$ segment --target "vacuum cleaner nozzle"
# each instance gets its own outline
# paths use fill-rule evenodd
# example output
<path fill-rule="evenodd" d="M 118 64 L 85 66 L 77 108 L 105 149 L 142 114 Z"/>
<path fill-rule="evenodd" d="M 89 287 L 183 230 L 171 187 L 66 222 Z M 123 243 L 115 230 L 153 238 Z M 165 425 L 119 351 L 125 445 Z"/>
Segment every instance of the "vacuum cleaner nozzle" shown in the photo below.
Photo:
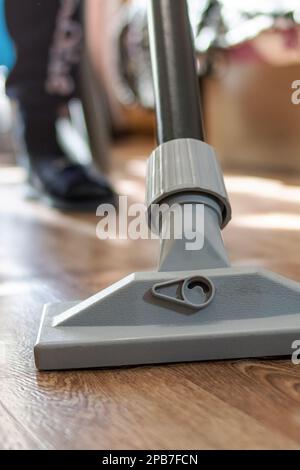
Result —
<path fill-rule="evenodd" d="M 131 365 L 268 356 L 291 355 L 293 342 L 300 337 L 300 284 L 262 270 L 234 268 L 230 266 L 221 235 L 221 229 L 230 219 L 231 211 L 221 172 L 212 148 L 202 142 L 191 139 L 172 141 L 159 147 L 151 156 L 148 167 L 148 198 L 149 210 L 153 202 L 163 203 L 171 198 L 181 204 L 204 204 L 205 211 L 204 226 L 204 247 L 198 252 L 186 250 L 184 240 L 163 240 L 161 247 L 161 263 L 159 272 L 133 274 L 84 302 L 50 305 L 45 307 L 35 351 L 36 366 L 42 370 L 107 367 Z"/>

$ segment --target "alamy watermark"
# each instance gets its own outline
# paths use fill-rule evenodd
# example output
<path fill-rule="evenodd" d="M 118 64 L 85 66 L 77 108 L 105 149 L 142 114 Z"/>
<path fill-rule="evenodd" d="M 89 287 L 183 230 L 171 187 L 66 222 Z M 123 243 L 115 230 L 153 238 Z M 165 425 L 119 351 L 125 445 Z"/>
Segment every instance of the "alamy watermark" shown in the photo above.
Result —
<path fill-rule="evenodd" d="M 292 104 L 296 105 L 300 105 L 300 80 L 294 80 L 291 85 L 291 87 L 293 91 L 291 96 L 291 100 Z M 300 340 L 295 340 L 292 344 L 291 348 L 295 351 L 292 353 L 292 363 L 295 365 L 300 365 Z"/>
<path fill-rule="evenodd" d="M 97 237 L 101 240 L 113 240 L 117 239 L 124 240 L 136 240 L 140 239 L 145 240 L 153 239 L 171 240 L 184 240 L 186 251 L 198 251 L 204 248 L 204 237 L 205 233 L 204 228 L 205 221 L 203 204 L 153 204 L 148 212 L 146 205 L 139 203 L 129 204 L 127 196 L 120 196 L 119 199 L 118 211 L 112 204 L 103 204 L 98 207 L 96 215 L 101 219 L 98 223 L 96 231 Z"/>
<path fill-rule="evenodd" d="M 292 355 L 292 363 L 295 365 L 300 365 L 300 340 L 293 341 L 292 348 L 294 351 Z"/>
<path fill-rule="evenodd" d="M 291 87 L 293 91 L 291 96 L 291 100 L 292 104 L 297 105 L 299 105 L 300 103 L 300 80 L 294 80 L 291 85 Z"/>

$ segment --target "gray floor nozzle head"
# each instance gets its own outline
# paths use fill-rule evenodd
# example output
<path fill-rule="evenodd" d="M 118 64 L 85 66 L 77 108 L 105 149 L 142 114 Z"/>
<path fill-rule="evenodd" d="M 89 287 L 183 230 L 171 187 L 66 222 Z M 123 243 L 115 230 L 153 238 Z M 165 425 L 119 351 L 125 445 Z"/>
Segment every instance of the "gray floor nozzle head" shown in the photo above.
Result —
<path fill-rule="evenodd" d="M 139 273 L 131 276 L 82 303 L 59 304 L 46 307 L 35 351 L 37 369 L 48 370 L 112 367 L 133 365 L 255 357 L 288 356 L 292 354 L 292 343 L 300 337 L 300 285 L 272 273 L 251 269 L 227 268 L 194 272 L 162 273 Z M 214 297 L 205 307 L 201 306 L 201 301 L 206 302 L 203 292 L 193 293 L 193 301 L 199 301 L 199 309 L 195 310 L 182 296 L 182 283 L 197 278 L 205 280 L 214 286 Z M 165 287 L 164 298 L 154 295 L 158 285 Z M 191 290 L 202 286 L 190 284 Z"/>

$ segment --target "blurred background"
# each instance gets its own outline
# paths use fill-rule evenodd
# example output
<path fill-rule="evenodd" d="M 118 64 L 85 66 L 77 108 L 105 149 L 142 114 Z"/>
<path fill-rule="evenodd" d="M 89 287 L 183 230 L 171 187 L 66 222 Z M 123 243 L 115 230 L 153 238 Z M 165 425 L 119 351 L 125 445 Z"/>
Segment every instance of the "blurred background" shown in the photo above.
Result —
<path fill-rule="evenodd" d="M 300 131 L 300 106 L 292 104 L 292 83 L 300 77 L 300 7 L 297 1 L 291 0 L 236 1 L 232 0 L 189 0 L 191 21 L 195 38 L 199 69 L 199 81 L 205 113 L 205 124 L 208 141 L 216 147 L 224 165 L 231 169 L 241 169 L 254 172 L 258 170 L 291 172 L 299 170 Z M 96 120 L 98 129 L 113 122 L 114 134 L 119 135 L 127 133 L 152 136 L 154 132 L 153 108 L 154 104 L 148 41 L 145 0 L 87 0 L 85 10 L 87 54 L 92 65 L 94 84 L 90 81 L 91 69 L 87 73 L 87 101 L 92 101 L 92 106 L 100 121 Z M 9 135 L 13 119 L 9 102 L 5 96 L 4 83 L 7 72 L 12 68 L 15 58 L 14 48 L 8 36 L 4 19 L 4 0 L 0 0 L 0 62 L 1 66 L 0 91 L 0 121 L 1 149 L 5 151 L 10 142 Z M 95 157 L 106 159 L 107 149 L 98 149 Z M 101 142 L 104 147 L 105 136 L 102 128 Z M 70 130 L 66 124 L 63 128 L 66 134 Z"/>
<path fill-rule="evenodd" d="M 267 0 L 262 1 L 208 0 L 193 0 L 189 2 L 191 21 L 194 33 L 199 67 L 199 77 L 205 113 L 205 122 L 208 141 L 216 147 L 224 165 L 232 169 L 284 171 L 293 171 L 299 169 L 300 122 L 299 117 L 300 108 L 291 104 L 292 84 L 299 76 L 300 44 L 299 28 L 300 14 L 300 4 L 293 0 L 289 1 Z M 137 0 L 130 3 L 129 13 L 121 34 L 121 75 L 123 79 L 123 101 L 132 104 L 134 98 L 146 108 L 152 108 L 153 98 L 151 82 L 151 71 L 146 67 L 149 62 L 147 35 L 145 2 Z"/>

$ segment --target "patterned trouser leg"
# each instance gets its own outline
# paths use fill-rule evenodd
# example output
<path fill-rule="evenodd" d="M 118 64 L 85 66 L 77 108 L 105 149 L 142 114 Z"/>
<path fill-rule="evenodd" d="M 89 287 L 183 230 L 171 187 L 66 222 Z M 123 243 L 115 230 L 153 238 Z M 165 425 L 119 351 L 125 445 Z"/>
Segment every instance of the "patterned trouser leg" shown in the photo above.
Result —
<path fill-rule="evenodd" d="M 6 0 L 5 9 L 8 28 L 16 46 L 17 60 L 15 67 L 11 73 L 7 85 L 8 93 L 19 101 L 23 107 L 35 109 L 40 113 L 56 108 L 58 104 L 66 102 L 71 98 L 78 95 L 78 68 L 82 47 L 83 31 L 80 19 L 80 13 L 82 1 L 78 0 L 27 0 L 23 3 L 18 0 Z"/>

